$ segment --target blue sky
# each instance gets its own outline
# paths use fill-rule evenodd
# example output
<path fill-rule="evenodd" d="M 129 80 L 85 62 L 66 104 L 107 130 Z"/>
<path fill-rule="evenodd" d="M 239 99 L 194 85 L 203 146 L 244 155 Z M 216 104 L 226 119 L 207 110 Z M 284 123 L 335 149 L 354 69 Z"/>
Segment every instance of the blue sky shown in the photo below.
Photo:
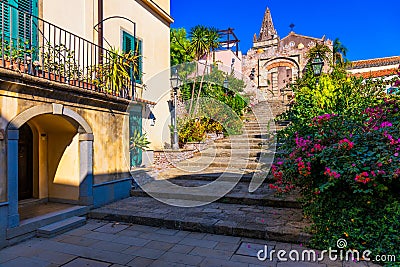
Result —
<path fill-rule="evenodd" d="M 317 0 L 304 1 L 260 0 L 254 0 L 242 1 L 238 0 L 228 1 L 206 0 L 199 1 L 191 0 L 171 0 L 171 14 L 175 20 L 171 27 L 176 28 L 184 27 L 189 31 L 191 27 L 200 24 L 208 26 L 213 26 L 220 29 L 233 28 L 240 41 L 240 48 L 245 54 L 251 46 L 254 33 L 258 34 L 266 7 L 270 8 L 274 24 L 281 39 L 289 33 L 291 23 L 295 24 L 294 31 L 299 34 L 315 37 L 321 37 L 325 35 L 333 41 L 337 36 L 348 49 L 348 59 L 355 60 L 400 55 L 400 0 L 337 0 L 333 1 Z"/>

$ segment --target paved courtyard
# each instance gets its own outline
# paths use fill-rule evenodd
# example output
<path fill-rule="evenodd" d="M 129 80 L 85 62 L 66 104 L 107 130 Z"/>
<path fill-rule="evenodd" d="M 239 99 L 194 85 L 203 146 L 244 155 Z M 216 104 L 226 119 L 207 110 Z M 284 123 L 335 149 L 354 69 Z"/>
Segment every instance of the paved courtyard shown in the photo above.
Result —
<path fill-rule="evenodd" d="M 254 239 L 208 234 L 159 228 L 139 225 L 134 225 L 93 220 L 89 220 L 87 224 L 79 228 L 49 239 L 41 238 L 35 238 L 7 248 L 0 250 L 0 267 L 21 266 L 25 267 L 44 266 L 111 266 L 115 267 L 120 266 L 206 266 L 252 267 L 263 266 L 295 267 L 308 266 L 368 266 L 367 264 L 334 262 L 308 263 L 292 262 L 292 263 L 273 261 L 259 261 L 256 257 L 257 252 L 266 245 L 270 249 L 290 251 L 292 248 L 300 252 L 305 248 L 300 244 L 290 244 Z"/>

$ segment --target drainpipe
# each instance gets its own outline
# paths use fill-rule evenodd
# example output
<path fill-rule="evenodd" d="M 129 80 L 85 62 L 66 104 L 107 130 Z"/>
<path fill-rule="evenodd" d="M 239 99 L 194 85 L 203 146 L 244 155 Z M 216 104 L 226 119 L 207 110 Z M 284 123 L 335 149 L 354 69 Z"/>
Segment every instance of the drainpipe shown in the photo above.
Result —
<path fill-rule="evenodd" d="M 103 60 L 103 50 L 102 52 L 103 44 L 103 36 L 104 38 L 103 29 L 103 0 L 98 0 L 98 46 L 100 47 L 99 52 L 99 63 L 101 64 Z"/>

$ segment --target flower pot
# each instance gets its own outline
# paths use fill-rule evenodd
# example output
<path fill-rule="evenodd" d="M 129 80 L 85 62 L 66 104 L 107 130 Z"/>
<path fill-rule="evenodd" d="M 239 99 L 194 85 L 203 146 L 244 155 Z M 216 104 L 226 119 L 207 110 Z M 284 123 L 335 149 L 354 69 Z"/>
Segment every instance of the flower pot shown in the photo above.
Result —
<path fill-rule="evenodd" d="M 70 80 L 69 83 L 71 85 L 79 87 L 85 89 L 91 90 L 95 90 L 95 88 L 96 88 L 94 84 L 88 82 L 76 80 Z"/>
<path fill-rule="evenodd" d="M 63 76 L 49 72 L 40 70 L 38 70 L 35 74 L 35 76 L 42 78 L 48 79 L 52 81 L 64 83 L 66 82 L 66 78 Z"/>
<path fill-rule="evenodd" d="M 12 62 L 11 64 L 11 61 L 7 59 L 0 59 L 0 67 L 3 67 L 3 60 L 4 62 L 4 67 L 8 69 L 11 69 L 15 71 L 23 72 L 23 73 L 28 69 L 26 65 L 16 62 Z"/>

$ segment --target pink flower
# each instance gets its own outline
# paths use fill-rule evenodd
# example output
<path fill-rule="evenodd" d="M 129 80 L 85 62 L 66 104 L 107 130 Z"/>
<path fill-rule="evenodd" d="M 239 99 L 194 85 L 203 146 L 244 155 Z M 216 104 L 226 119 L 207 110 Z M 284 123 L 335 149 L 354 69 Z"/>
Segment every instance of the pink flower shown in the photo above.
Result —
<path fill-rule="evenodd" d="M 346 138 L 345 138 L 339 141 L 339 148 L 343 148 L 347 150 L 351 150 L 354 146 L 354 143 L 349 140 Z"/>
<path fill-rule="evenodd" d="M 391 122 L 384 122 L 379 126 L 382 128 L 388 127 L 392 127 L 393 126 Z"/>

